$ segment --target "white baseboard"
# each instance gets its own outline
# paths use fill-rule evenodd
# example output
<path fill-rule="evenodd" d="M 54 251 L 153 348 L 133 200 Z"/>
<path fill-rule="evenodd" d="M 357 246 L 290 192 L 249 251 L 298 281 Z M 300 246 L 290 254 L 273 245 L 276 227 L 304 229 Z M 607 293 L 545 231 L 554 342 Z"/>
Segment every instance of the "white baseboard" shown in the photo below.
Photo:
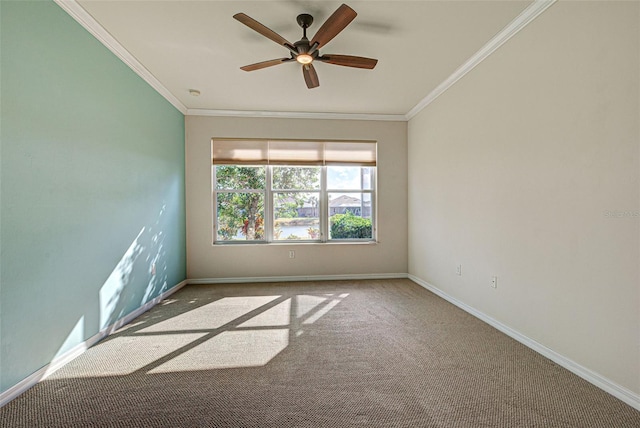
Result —
<path fill-rule="evenodd" d="M 0 408 L 17 397 L 36 384 L 79 356 L 92 346 L 121 327 L 127 324 L 156 305 L 161 301 L 177 291 L 186 285 L 188 281 L 184 280 L 134 311 L 101 330 L 96 334 L 57 357 L 43 367 L 4 392 L 0 393 Z"/>
<path fill-rule="evenodd" d="M 449 295 L 431 284 L 413 275 L 409 274 L 407 278 L 477 318 L 481 320 L 559 365 L 617 398 L 634 408 L 640 411 L 640 395 L 571 360 L 500 322 Z"/>
<path fill-rule="evenodd" d="M 405 279 L 409 276 L 405 273 L 381 273 L 379 274 L 354 274 L 332 275 L 316 275 L 294 276 L 280 276 L 258 277 L 243 277 L 221 278 L 205 278 L 187 279 L 188 284 L 215 284 L 238 283 L 282 282 L 307 281 L 353 280 L 389 279 Z"/>

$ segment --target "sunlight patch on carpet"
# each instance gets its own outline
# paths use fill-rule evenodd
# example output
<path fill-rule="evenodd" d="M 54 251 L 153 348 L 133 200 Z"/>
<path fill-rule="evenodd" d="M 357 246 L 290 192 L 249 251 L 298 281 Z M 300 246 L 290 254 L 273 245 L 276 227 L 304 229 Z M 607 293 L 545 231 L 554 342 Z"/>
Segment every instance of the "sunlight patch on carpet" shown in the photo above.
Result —
<path fill-rule="evenodd" d="M 188 345 L 204 335 L 199 333 L 190 333 L 188 334 L 178 334 L 166 336 L 120 336 L 101 343 L 95 348 L 101 352 L 88 352 L 94 354 L 91 366 L 83 367 L 77 367 L 73 377 L 93 377 L 119 376 L 131 374 L 183 347 Z M 61 370 L 54 373 L 50 378 L 65 378 L 66 371 Z"/>
<path fill-rule="evenodd" d="M 170 360 L 148 372 L 150 373 L 163 373 L 231 368 L 264 366 L 289 345 L 289 331 L 286 327 L 279 329 L 274 329 L 235 331 L 226 331 Z"/>
<path fill-rule="evenodd" d="M 203 306 L 194 309 L 148 327 L 139 331 L 143 333 L 165 332 L 187 330 L 216 329 L 267 304 L 280 297 L 276 296 L 254 296 L 226 297 Z"/>

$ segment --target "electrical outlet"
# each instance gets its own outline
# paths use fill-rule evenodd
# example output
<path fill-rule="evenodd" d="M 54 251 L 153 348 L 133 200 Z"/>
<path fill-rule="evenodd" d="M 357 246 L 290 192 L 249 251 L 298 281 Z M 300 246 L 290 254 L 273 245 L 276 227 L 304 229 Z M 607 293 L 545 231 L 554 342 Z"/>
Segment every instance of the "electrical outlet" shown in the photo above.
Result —
<path fill-rule="evenodd" d="M 289 253 L 289 257 L 290 259 L 294 259 L 295 257 L 295 252 L 294 250 L 290 250 Z"/>
<path fill-rule="evenodd" d="M 495 289 L 496 287 L 497 289 L 497 276 L 493 276 L 491 282 L 491 287 Z"/>
<path fill-rule="evenodd" d="M 460 264 L 459 263 L 456 267 L 456 274 L 459 276 L 463 275 L 462 274 L 462 265 Z"/>

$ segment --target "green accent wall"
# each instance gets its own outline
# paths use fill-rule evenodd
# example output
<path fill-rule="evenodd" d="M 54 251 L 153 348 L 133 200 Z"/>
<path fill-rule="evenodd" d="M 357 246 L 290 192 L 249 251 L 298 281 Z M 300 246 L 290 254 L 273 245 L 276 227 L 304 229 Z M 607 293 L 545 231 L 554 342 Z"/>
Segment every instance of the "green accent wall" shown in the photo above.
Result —
<path fill-rule="evenodd" d="M 186 278 L 184 176 L 184 116 L 52 1 L 0 1 L 1 70 L 0 189 L 0 391 L 6 391 L 56 358 Z"/>

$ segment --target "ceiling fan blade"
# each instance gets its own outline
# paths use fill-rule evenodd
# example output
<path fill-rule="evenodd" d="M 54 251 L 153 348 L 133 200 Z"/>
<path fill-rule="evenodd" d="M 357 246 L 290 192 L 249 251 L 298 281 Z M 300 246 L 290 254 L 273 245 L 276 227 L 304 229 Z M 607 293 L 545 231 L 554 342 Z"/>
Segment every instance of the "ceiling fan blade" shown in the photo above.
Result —
<path fill-rule="evenodd" d="M 359 68 L 368 69 L 373 69 L 376 65 L 378 61 L 377 59 L 347 55 L 326 54 L 316 58 L 316 60 L 336 65 Z"/>
<path fill-rule="evenodd" d="M 317 73 L 315 69 L 312 64 L 302 65 L 303 75 L 308 88 L 311 89 L 319 86 L 319 81 Z"/>
<path fill-rule="evenodd" d="M 317 42 L 317 48 L 324 46 L 346 27 L 357 15 L 355 11 L 345 4 L 342 4 L 323 24 L 317 32 L 310 43 L 311 47 Z"/>
<path fill-rule="evenodd" d="M 260 34 L 281 45 L 288 47 L 287 45 L 292 46 L 291 43 L 275 32 L 254 19 L 243 13 L 237 13 L 232 17 Z"/>
<path fill-rule="evenodd" d="M 253 71 L 273 66 L 281 64 L 287 62 L 293 61 L 293 58 L 281 58 L 279 59 L 275 59 L 261 62 L 244 66 L 239 68 L 245 71 Z"/>

